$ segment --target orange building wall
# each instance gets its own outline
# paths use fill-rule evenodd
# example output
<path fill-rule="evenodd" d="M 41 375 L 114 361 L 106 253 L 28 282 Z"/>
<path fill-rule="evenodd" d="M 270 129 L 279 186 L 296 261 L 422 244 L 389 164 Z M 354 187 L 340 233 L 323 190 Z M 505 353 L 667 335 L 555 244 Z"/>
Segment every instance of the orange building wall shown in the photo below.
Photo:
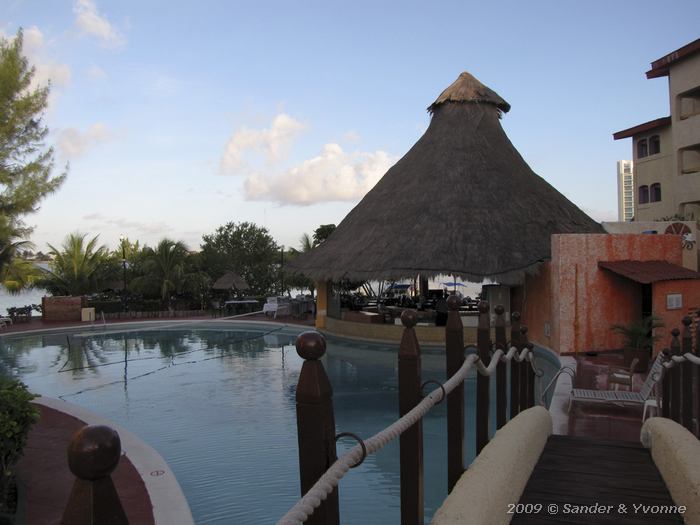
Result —
<path fill-rule="evenodd" d="M 655 344 L 655 351 L 670 347 L 671 337 L 670 333 L 673 327 L 683 331 L 682 318 L 686 315 L 694 315 L 700 307 L 700 280 L 672 280 L 653 283 L 652 293 L 653 299 L 653 312 L 660 317 L 664 325 L 654 332 L 661 337 Z M 682 294 L 682 309 L 667 310 L 666 296 L 669 294 Z"/>
<path fill-rule="evenodd" d="M 528 325 L 530 340 L 560 353 L 577 352 L 621 347 L 621 337 L 610 330 L 611 324 L 623 324 L 641 318 L 641 285 L 608 271 L 599 269 L 597 263 L 601 261 L 637 260 L 662 260 L 678 265 L 682 265 L 682 250 L 677 236 L 670 235 L 608 234 L 560 234 L 552 236 L 552 258 L 550 263 L 543 265 L 546 269 L 536 276 L 528 277 L 525 283 L 523 313 L 523 323 Z M 545 333 L 545 323 L 549 324 L 549 337 Z"/>

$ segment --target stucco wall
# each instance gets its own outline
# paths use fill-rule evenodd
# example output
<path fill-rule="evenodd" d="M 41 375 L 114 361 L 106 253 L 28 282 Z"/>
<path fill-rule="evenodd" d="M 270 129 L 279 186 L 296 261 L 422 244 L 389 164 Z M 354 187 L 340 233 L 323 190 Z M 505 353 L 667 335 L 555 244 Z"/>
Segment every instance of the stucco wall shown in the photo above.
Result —
<path fill-rule="evenodd" d="M 693 317 L 700 307 L 700 280 L 676 280 L 672 281 L 664 281 L 653 284 L 652 292 L 653 296 L 653 312 L 660 317 L 664 325 L 663 327 L 656 330 L 655 334 L 660 336 L 660 340 L 655 345 L 656 350 L 668 347 L 670 345 L 671 337 L 670 333 L 673 328 L 683 329 L 682 318 L 687 315 Z M 667 309 L 667 294 L 681 294 L 682 298 L 682 307 L 679 309 Z"/>
<path fill-rule="evenodd" d="M 561 234 L 552 236 L 552 261 L 540 274 L 527 280 L 525 305 L 523 309 L 523 323 L 528 325 L 531 340 L 560 353 L 619 348 L 622 343 L 621 337 L 610 330 L 611 324 L 626 324 L 641 317 L 641 286 L 628 279 L 598 268 L 598 261 L 640 260 L 662 260 L 678 265 L 682 264 L 682 251 L 676 235 L 659 235 Z M 545 323 L 550 323 L 550 337 L 544 334 Z"/>

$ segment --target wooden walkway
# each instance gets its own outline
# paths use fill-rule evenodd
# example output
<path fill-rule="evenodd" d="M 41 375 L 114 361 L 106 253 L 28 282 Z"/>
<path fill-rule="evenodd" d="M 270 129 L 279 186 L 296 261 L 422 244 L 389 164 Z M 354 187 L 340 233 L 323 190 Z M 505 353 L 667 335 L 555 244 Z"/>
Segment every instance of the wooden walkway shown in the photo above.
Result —
<path fill-rule="evenodd" d="M 683 523 L 682 515 L 667 507 L 675 506 L 649 451 L 638 443 L 594 440 L 586 438 L 553 435 L 549 439 L 521 497 L 519 504 L 542 504 L 531 507 L 519 505 L 511 523 L 516 524 L 558 523 L 565 524 L 660 524 Z"/>

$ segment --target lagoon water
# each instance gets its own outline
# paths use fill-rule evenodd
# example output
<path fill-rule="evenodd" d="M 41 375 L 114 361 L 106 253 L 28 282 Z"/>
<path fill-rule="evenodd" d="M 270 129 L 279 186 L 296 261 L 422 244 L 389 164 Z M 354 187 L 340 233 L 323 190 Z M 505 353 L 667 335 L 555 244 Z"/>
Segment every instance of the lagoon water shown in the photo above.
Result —
<path fill-rule="evenodd" d="M 107 326 L 79 332 L 42 335 L 8 335 L 0 338 L 0 373 L 16 374 L 35 392 L 62 399 L 81 406 L 126 427 L 154 447 L 167 460 L 178 478 L 198 524 L 249 524 L 274 523 L 299 499 L 297 436 L 295 414 L 295 390 L 302 362 L 292 345 L 301 328 L 190 321 L 167 327 L 151 325 L 128 329 Z M 398 417 L 396 347 L 359 343 L 330 337 L 324 363 L 333 388 L 337 432 L 350 431 L 367 438 L 393 422 Z M 393 442 L 350 472 L 340 484 L 341 518 L 345 524 L 396 523 L 400 522 L 398 442 Z M 424 420 L 426 523 L 441 503 L 446 493 L 445 405 L 438 405 Z M 423 379 L 444 380 L 444 357 L 426 349 L 423 360 Z M 473 397 L 475 379 L 466 380 L 466 428 L 474 429 Z M 465 448 L 468 459 L 474 457 L 474 440 L 469 431 Z M 353 446 L 354 442 L 339 442 L 339 454 Z M 543 361 L 550 378 L 556 364 Z"/>
<path fill-rule="evenodd" d="M 2 286 L 0 286 L 0 316 L 5 316 L 7 313 L 7 309 L 13 307 L 21 307 L 36 304 L 41 304 L 42 297 L 48 293 L 45 290 L 39 289 L 24 291 L 17 295 L 12 295 Z M 39 315 L 36 311 L 32 311 L 33 316 Z"/>

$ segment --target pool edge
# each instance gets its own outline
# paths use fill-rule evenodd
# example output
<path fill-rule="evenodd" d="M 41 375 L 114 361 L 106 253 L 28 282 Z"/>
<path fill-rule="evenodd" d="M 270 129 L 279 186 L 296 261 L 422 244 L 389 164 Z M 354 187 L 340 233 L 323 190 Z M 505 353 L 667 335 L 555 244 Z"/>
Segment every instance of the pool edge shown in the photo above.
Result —
<path fill-rule="evenodd" d="M 148 493 L 152 506 L 155 525 L 195 525 L 189 505 L 174 474 L 166 462 L 158 452 L 131 432 L 117 424 L 83 408 L 68 402 L 44 396 L 34 398 L 33 402 L 64 413 L 81 420 L 90 425 L 106 425 L 115 429 L 120 437 L 123 452 L 131 462 L 141 477 Z M 163 474 L 151 475 L 156 472 Z"/>

